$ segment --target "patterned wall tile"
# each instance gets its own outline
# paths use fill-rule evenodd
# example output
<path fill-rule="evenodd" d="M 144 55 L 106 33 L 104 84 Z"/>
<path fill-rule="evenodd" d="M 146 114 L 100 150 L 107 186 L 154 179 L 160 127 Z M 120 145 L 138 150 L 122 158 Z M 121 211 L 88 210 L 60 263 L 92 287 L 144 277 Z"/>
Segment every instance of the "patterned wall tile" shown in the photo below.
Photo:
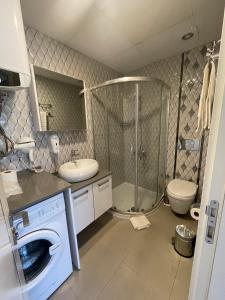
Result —
<path fill-rule="evenodd" d="M 87 93 L 87 131 L 72 131 L 59 134 L 60 142 L 60 163 L 70 160 L 70 151 L 76 147 L 80 152 L 80 157 L 93 157 L 94 153 L 103 168 L 110 166 L 116 177 L 115 186 L 131 175 L 132 159 L 129 155 L 129 146 L 133 141 L 132 128 L 120 126 L 132 120 L 132 115 L 119 99 L 126 97 L 126 92 L 119 87 L 112 89 L 102 90 L 97 99 L 91 94 Z M 26 27 L 26 36 L 30 62 L 36 65 L 83 80 L 87 87 L 120 76 L 118 73 L 98 62 L 46 36 L 30 27 Z M 35 152 L 35 163 L 42 166 L 47 171 L 54 171 L 54 165 L 48 147 L 48 133 L 35 133 L 30 103 L 31 99 L 27 90 L 23 90 L 18 92 L 9 94 L 4 106 L 2 117 L 7 120 L 5 127 L 6 132 L 14 141 L 23 136 L 30 136 L 36 139 L 37 146 Z M 149 65 L 128 75 L 136 75 L 149 76 L 163 80 L 171 89 L 171 94 L 169 106 L 169 116 L 166 173 L 167 182 L 173 178 L 174 163 L 176 147 L 175 143 L 176 139 L 178 108 L 179 88 L 181 65 L 181 54 Z M 198 137 L 195 132 L 199 97 L 201 89 L 202 72 L 205 62 L 201 46 L 185 53 L 185 59 L 182 90 L 179 131 L 179 135 L 183 137 Z M 197 177 L 199 164 L 199 153 L 180 151 L 177 154 L 177 163 L 176 176 L 195 181 Z M 2 169 L 12 168 L 23 169 L 22 159 L 28 162 L 22 153 L 15 153 L 0 162 Z M 148 168 L 141 166 L 140 170 L 143 185 L 147 186 L 155 180 L 153 175 L 156 170 L 152 166 L 152 175 Z M 200 175 L 200 192 L 203 179 L 208 136 L 206 132 L 204 143 Z M 152 118 L 152 127 L 150 132 L 144 130 L 143 134 L 145 141 L 151 139 L 151 134 L 158 135 L 156 131 L 158 122 L 154 123 Z M 153 99 L 158 97 L 146 90 L 146 94 L 153 104 Z M 188 84 L 190 80 L 194 83 L 191 88 Z M 156 148 L 152 147 L 152 152 L 158 152 Z M 113 154 L 109 155 L 109 147 Z M 154 110 L 153 105 L 148 108 Z M 164 172 L 160 166 L 160 173 Z M 94 122 L 94 128 L 91 127 Z"/>
<path fill-rule="evenodd" d="M 179 134 L 180 138 L 196 138 L 201 140 L 201 135 L 196 133 L 197 125 L 197 118 L 199 103 L 200 96 L 202 85 L 202 76 L 204 67 L 206 63 L 206 58 L 202 50 L 202 46 L 189 51 L 184 54 L 184 60 L 183 79 L 182 84 L 181 107 L 180 111 Z M 198 172 L 200 160 L 200 151 L 193 151 L 191 152 L 183 150 L 177 150 L 177 161 L 176 176 L 180 178 L 197 182 L 198 178 Z"/>
<path fill-rule="evenodd" d="M 30 27 L 26 27 L 26 38 L 30 63 L 41 67 L 83 80 L 84 80 L 87 87 L 119 76 L 118 73 L 98 62 L 80 53 L 45 35 Z M 40 165 L 47 171 L 54 172 L 54 165 L 48 147 L 48 133 L 36 133 L 34 128 L 30 102 L 31 101 L 29 93 L 26 89 L 15 93 L 10 93 L 3 109 L 3 115 L 7 121 L 5 128 L 8 135 L 15 141 L 20 137 L 29 136 L 33 137 L 36 141 L 37 146 L 34 154 L 35 164 Z M 60 142 L 60 163 L 70 160 L 70 154 L 72 149 L 77 148 L 80 153 L 80 157 L 93 157 L 94 153 L 93 144 L 92 119 L 91 108 L 91 100 L 90 95 L 87 98 L 87 131 L 72 131 L 59 134 Z M 20 153 L 14 153 L 0 162 L 2 170 L 10 168 L 20 170 L 25 168 L 22 160 L 28 163 L 27 159 Z"/>

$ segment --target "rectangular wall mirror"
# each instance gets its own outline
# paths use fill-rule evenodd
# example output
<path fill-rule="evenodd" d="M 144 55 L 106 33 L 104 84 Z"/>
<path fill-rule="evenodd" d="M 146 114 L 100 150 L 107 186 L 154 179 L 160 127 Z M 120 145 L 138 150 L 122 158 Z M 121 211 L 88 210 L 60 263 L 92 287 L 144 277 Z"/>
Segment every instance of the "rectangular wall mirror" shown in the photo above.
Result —
<path fill-rule="evenodd" d="M 32 108 L 35 125 L 37 131 L 58 131 L 58 132 L 70 130 L 82 130 L 86 129 L 86 111 L 85 98 L 84 94 L 80 95 L 80 91 L 84 88 L 84 82 L 80 80 L 55 72 L 39 67 L 32 65 L 31 68 L 32 77 L 31 96 Z"/>

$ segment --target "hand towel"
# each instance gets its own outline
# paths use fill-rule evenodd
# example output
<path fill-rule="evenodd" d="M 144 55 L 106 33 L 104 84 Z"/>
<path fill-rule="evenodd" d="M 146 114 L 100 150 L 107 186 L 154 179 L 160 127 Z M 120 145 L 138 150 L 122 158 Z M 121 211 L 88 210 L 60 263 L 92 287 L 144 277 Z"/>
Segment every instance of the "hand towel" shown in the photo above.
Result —
<path fill-rule="evenodd" d="M 216 70 L 214 61 L 211 61 L 211 69 L 210 74 L 209 85 L 207 99 L 207 127 L 206 125 L 205 129 L 210 129 L 211 118 L 212 110 L 212 105 L 214 96 L 215 86 L 216 74 Z"/>
<path fill-rule="evenodd" d="M 204 69 L 203 76 L 203 83 L 202 88 L 199 105 L 198 118 L 198 123 L 196 131 L 197 132 L 201 134 L 204 128 L 205 119 L 207 118 L 207 114 L 205 114 L 206 100 L 208 92 L 209 78 L 209 63 L 208 61 Z"/>

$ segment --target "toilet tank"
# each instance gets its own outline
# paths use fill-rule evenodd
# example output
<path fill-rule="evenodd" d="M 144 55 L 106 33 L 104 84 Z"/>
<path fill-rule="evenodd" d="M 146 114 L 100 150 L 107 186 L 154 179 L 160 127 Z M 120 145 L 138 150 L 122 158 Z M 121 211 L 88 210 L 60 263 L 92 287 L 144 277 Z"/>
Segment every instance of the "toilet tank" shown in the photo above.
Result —
<path fill-rule="evenodd" d="M 30 73 L 27 50 L 22 16 L 20 2 L 19 0 L 0 0 L 0 44 L 1 42 L 0 51 L 0 89 L 9 90 L 14 90 L 29 87 L 31 78 Z"/>

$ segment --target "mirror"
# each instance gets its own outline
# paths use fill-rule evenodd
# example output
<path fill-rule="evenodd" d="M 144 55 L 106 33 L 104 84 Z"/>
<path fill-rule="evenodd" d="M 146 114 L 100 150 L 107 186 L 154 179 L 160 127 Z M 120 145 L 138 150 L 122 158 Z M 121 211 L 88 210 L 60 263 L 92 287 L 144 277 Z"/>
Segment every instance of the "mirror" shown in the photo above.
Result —
<path fill-rule="evenodd" d="M 35 123 L 37 131 L 56 131 L 79 130 L 86 129 L 86 115 L 85 98 L 84 94 L 80 95 L 80 91 L 84 89 L 84 82 L 80 80 L 36 66 L 32 66 L 32 72 L 33 84 L 32 88 L 33 94 L 33 112 L 35 111 L 36 118 Z"/>

